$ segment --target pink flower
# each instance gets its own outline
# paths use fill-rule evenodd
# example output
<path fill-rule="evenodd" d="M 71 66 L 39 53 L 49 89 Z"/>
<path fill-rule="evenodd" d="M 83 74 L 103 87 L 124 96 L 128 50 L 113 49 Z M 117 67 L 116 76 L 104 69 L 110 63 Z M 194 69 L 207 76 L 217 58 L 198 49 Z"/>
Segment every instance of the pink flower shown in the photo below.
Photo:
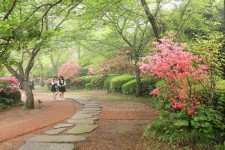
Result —
<path fill-rule="evenodd" d="M 161 89 L 161 91 L 168 94 L 168 100 L 171 104 L 174 109 L 182 109 L 187 108 L 187 114 L 194 114 L 195 108 L 199 104 L 199 100 L 194 96 L 190 95 L 199 89 L 195 86 L 195 88 L 193 91 L 191 90 L 199 81 L 207 82 L 208 78 L 208 71 L 207 73 L 208 66 L 202 63 L 202 59 L 193 55 L 192 53 L 185 51 L 186 43 L 181 44 L 173 42 L 173 35 L 171 34 L 168 39 L 166 38 L 161 39 L 161 43 L 155 41 L 155 48 L 153 48 L 154 52 L 152 55 L 145 57 L 140 64 L 140 69 L 142 73 L 148 74 L 157 78 L 163 79 L 166 83 L 166 87 L 165 90 Z M 156 88 L 150 94 L 154 95 L 158 93 L 160 89 Z"/>
<path fill-rule="evenodd" d="M 61 65 L 58 71 L 58 75 L 61 75 L 65 77 L 65 78 L 69 78 L 73 77 L 77 75 L 79 70 L 81 67 L 77 64 L 74 62 L 69 61 Z"/>
<path fill-rule="evenodd" d="M 159 91 L 159 88 L 155 88 L 153 91 L 152 90 L 150 94 L 152 95 L 155 95 L 159 93 L 160 89 Z"/>
<path fill-rule="evenodd" d="M 193 115 L 195 111 L 195 107 L 189 107 L 188 109 L 187 107 L 187 111 L 188 115 Z"/>

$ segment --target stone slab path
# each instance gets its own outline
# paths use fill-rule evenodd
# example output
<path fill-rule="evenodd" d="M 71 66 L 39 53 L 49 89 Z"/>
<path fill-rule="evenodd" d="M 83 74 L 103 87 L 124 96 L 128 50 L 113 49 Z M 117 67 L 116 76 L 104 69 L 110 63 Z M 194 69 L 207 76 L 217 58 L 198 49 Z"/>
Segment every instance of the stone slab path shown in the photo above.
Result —
<path fill-rule="evenodd" d="M 19 150 L 74 150 L 75 148 L 76 147 L 72 144 L 57 144 L 53 143 L 55 144 L 51 143 L 28 143 L 18 149 Z"/>
<path fill-rule="evenodd" d="M 97 128 L 99 126 L 95 125 L 78 125 L 73 128 L 67 131 L 66 133 L 77 134 L 85 133 L 90 132 Z"/>
<path fill-rule="evenodd" d="M 32 137 L 26 140 L 26 144 L 19 148 L 19 150 L 74 150 L 76 146 L 72 143 L 77 142 L 81 142 L 87 140 L 87 138 L 83 136 L 78 135 L 80 134 L 93 132 L 92 131 L 94 130 L 99 126 L 95 125 L 95 121 L 99 119 L 99 116 L 98 116 L 101 112 L 101 106 L 97 102 L 87 99 L 83 99 L 71 98 L 74 100 L 79 103 L 83 105 L 83 109 L 75 114 L 64 123 L 56 124 L 53 128 L 53 129 L 46 131 L 45 134 Z"/>

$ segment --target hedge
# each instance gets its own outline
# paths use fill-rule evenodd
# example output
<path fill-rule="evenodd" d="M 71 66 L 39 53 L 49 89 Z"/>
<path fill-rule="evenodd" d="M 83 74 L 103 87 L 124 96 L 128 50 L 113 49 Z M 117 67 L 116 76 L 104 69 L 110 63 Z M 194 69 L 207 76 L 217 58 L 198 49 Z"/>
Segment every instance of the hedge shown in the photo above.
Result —
<path fill-rule="evenodd" d="M 112 78 L 111 82 L 110 83 L 110 90 L 114 92 L 117 92 L 122 93 L 122 85 L 134 79 L 134 76 L 133 76 L 129 74 L 122 74 L 124 75 L 117 76 Z"/>
<path fill-rule="evenodd" d="M 110 86 L 111 80 L 115 77 L 120 75 L 117 74 L 108 74 L 107 78 L 104 80 L 104 82 L 103 89 L 104 87 L 107 91 L 108 94 L 110 91 Z"/>
<path fill-rule="evenodd" d="M 99 89 L 103 89 L 104 87 L 104 81 L 106 80 L 107 76 L 96 76 L 92 78 L 91 83 L 93 84 L 93 88 Z"/>
<path fill-rule="evenodd" d="M 85 83 L 85 88 L 90 90 L 94 88 L 94 84 L 92 83 L 87 83 L 86 85 Z"/>
<path fill-rule="evenodd" d="M 155 88 L 155 79 L 151 78 L 143 78 L 145 79 L 141 79 L 141 94 L 142 96 L 146 96 L 150 94 L 149 93 Z M 122 93 L 126 95 L 135 95 L 136 91 L 136 79 L 134 79 L 130 81 L 124 84 L 123 83 L 122 89 Z"/>
<path fill-rule="evenodd" d="M 82 89 L 85 88 L 85 84 L 90 83 L 95 76 L 89 76 L 91 75 L 87 76 L 84 76 L 76 78 L 73 80 L 72 86 L 74 86 L 78 89 Z"/>

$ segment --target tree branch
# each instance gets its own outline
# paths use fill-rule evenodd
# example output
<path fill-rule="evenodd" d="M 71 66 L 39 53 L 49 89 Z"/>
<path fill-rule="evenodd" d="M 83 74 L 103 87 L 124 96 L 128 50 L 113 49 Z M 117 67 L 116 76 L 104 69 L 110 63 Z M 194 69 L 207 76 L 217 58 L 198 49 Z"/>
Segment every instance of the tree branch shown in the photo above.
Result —
<path fill-rule="evenodd" d="M 14 0 L 10 8 L 3 18 L 2 21 L 6 20 L 6 18 L 7 20 L 9 16 L 12 12 L 16 5 L 17 1 L 18 0 Z"/>
<path fill-rule="evenodd" d="M 158 41 L 159 41 L 160 37 L 160 35 L 157 23 L 155 18 L 150 11 L 150 10 L 146 2 L 146 0 L 140 0 L 146 14 L 148 19 L 150 22 L 152 26 L 154 33 L 155 36 Z"/>

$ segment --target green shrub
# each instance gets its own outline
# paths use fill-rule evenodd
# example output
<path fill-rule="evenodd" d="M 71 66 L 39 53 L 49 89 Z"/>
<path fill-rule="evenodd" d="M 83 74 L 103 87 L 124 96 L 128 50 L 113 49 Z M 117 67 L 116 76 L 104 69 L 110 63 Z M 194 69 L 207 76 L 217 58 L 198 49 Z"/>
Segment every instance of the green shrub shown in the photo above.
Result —
<path fill-rule="evenodd" d="M 155 89 L 155 87 L 156 79 L 152 78 L 144 78 L 142 79 L 141 80 L 141 85 L 142 91 L 141 95 L 146 96 L 148 96 L 150 92 L 154 89 Z"/>
<path fill-rule="evenodd" d="M 11 99 L 6 98 L 2 97 L 0 97 L 0 103 L 1 103 L 7 106 L 10 106 L 14 104 L 14 101 Z"/>
<path fill-rule="evenodd" d="M 7 107 L 6 106 L 4 103 L 0 103 L 0 110 L 2 110 Z"/>
<path fill-rule="evenodd" d="M 218 81 L 217 84 L 218 88 L 222 90 L 225 90 L 225 80 L 222 80 L 222 79 Z"/>
<path fill-rule="evenodd" d="M 110 90 L 112 90 L 114 92 L 118 92 L 122 93 L 122 85 L 132 80 L 133 78 L 134 80 L 134 76 L 133 76 L 129 74 L 122 74 L 124 75 L 117 76 L 113 78 L 112 79 L 110 83 Z"/>
<path fill-rule="evenodd" d="M 92 85 L 93 83 L 94 88 L 99 89 L 103 89 L 104 85 L 104 82 L 107 77 L 108 76 L 95 76 L 91 81 Z"/>
<path fill-rule="evenodd" d="M 104 85 L 103 86 L 107 91 L 108 94 L 110 91 L 110 86 L 111 80 L 115 77 L 119 75 L 117 74 L 108 74 L 106 79 L 104 81 Z"/>
<path fill-rule="evenodd" d="M 224 141 L 225 132 L 224 134 L 225 127 L 222 113 L 214 109 L 210 108 L 203 104 L 198 106 L 197 111 L 196 109 L 197 114 L 193 116 L 188 116 L 184 110 L 176 111 L 172 112 L 166 111 L 161 111 L 159 117 L 155 118 L 149 126 L 145 130 L 144 135 L 149 138 L 158 139 L 167 142 L 175 144 L 179 144 L 185 146 L 191 146 L 193 143 L 200 148 L 211 148 L 218 144 Z"/>
<path fill-rule="evenodd" d="M 85 88 L 85 84 L 92 82 L 90 81 L 96 76 L 92 76 L 88 75 L 90 76 L 84 76 L 76 78 L 73 80 L 72 86 L 74 86 L 78 89 L 82 89 Z"/>
<path fill-rule="evenodd" d="M 155 80 L 152 78 L 143 78 L 145 79 L 141 79 L 141 95 L 144 96 L 150 95 L 149 94 L 155 87 Z M 134 79 L 130 81 L 124 84 L 123 83 L 122 90 L 123 94 L 128 95 L 135 95 L 136 91 L 136 79 Z"/>
<path fill-rule="evenodd" d="M 225 140 L 224 143 L 216 146 L 216 150 L 225 150 Z"/>
<path fill-rule="evenodd" d="M 122 89 L 122 93 L 125 95 L 135 95 L 136 91 L 136 79 L 134 79 L 130 81 L 124 84 L 123 83 Z"/>
<path fill-rule="evenodd" d="M 94 88 L 94 84 L 92 83 L 87 83 L 86 85 L 85 83 L 85 88 L 90 90 Z"/>

